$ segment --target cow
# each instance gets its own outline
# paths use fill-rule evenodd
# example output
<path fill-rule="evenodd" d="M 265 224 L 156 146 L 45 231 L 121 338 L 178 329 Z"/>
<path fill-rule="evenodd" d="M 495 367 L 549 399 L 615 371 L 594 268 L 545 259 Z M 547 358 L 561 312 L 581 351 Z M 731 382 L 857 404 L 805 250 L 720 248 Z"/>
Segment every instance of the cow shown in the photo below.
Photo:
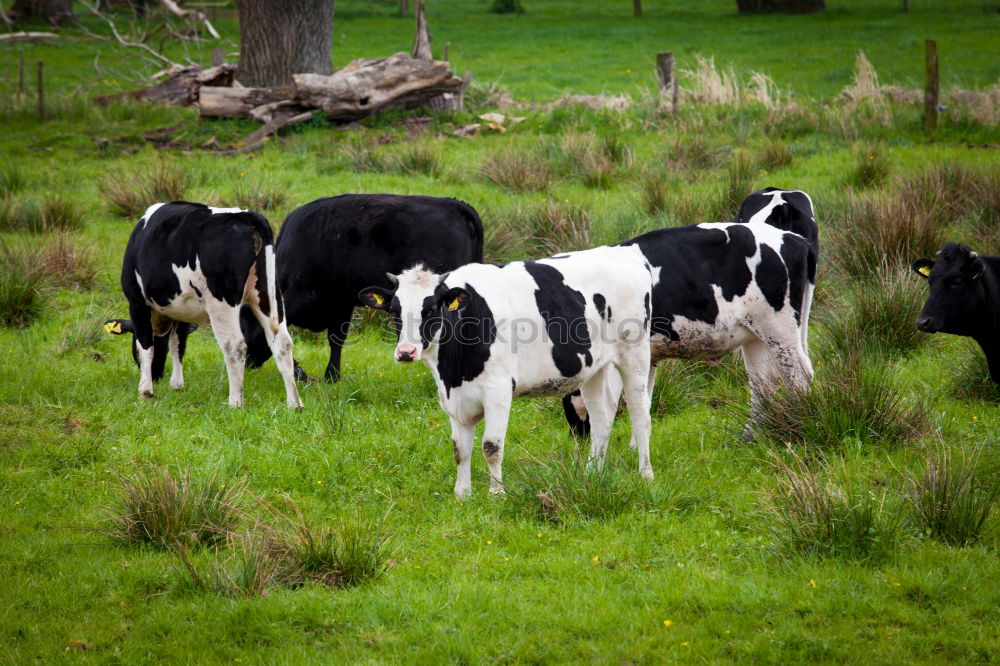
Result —
<path fill-rule="evenodd" d="M 781 383 L 796 391 L 808 391 L 814 374 L 807 350 L 807 327 L 817 259 L 812 240 L 760 220 L 722 223 L 707 223 L 652 231 L 620 244 L 625 247 L 637 247 L 652 267 L 654 278 L 652 294 L 651 351 L 650 394 L 655 380 L 655 363 L 666 358 L 716 360 L 737 349 L 741 349 L 751 389 L 750 423 L 743 435 L 748 438 L 764 401 Z M 587 435 L 587 409 L 577 394 L 563 397 L 564 413 L 574 433 Z M 621 388 L 612 385 L 607 392 L 616 402 Z"/>
<path fill-rule="evenodd" d="M 271 226 L 261 215 L 236 208 L 214 208 L 199 203 L 179 202 L 151 204 L 132 231 L 125 250 L 121 278 L 123 292 L 129 304 L 130 320 L 109 320 L 105 325 L 112 334 L 133 333 L 133 355 L 140 369 L 139 395 L 153 397 L 153 380 L 162 376 L 168 347 L 173 362 L 170 386 L 175 389 L 183 388 L 182 356 L 192 324 L 209 324 L 223 352 L 229 383 L 229 406 L 243 407 L 243 377 L 246 346 L 240 327 L 240 305 L 246 304 L 260 323 L 284 381 L 288 408 L 302 408 L 293 375 L 292 346 L 275 277 L 275 256 Z"/>
<path fill-rule="evenodd" d="M 315 200 L 293 211 L 284 221 L 276 245 L 279 289 L 284 299 L 287 322 L 314 331 L 327 331 L 331 355 L 324 374 L 329 381 L 339 380 L 341 352 L 355 307 L 362 305 L 357 296 L 360 290 L 370 285 L 391 288 L 386 273 L 396 274 L 419 263 L 436 272 L 443 273 L 468 263 L 481 262 L 483 258 L 483 227 L 478 214 L 473 207 L 457 199 L 385 194 L 347 194 Z M 247 365 L 257 368 L 270 358 L 270 350 L 264 339 L 263 331 L 250 311 L 246 307 L 241 314 L 241 325 L 248 343 Z M 296 364 L 296 376 L 305 380 L 306 373 Z"/>
<path fill-rule="evenodd" d="M 918 329 L 928 333 L 940 332 L 969 337 L 978 343 L 985 355 L 992 380 L 1000 386 L 1000 256 L 981 255 L 964 245 L 950 241 L 936 254 L 937 260 L 924 257 L 912 263 L 912 269 L 929 283 L 929 296 L 915 322 Z"/>
<path fill-rule="evenodd" d="M 583 402 L 592 409 L 591 464 L 602 467 L 615 410 L 607 408 L 609 400 L 604 394 L 609 373 L 618 376 L 627 397 L 634 439 L 637 444 L 640 476 L 650 479 L 654 476 L 649 460 L 650 402 L 647 387 L 650 348 L 648 343 L 652 278 L 650 268 L 637 247 L 602 247 L 536 260 L 499 265 L 469 264 L 443 275 L 418 265 L 394 277 L 395 289 L 372 286 L 359 293 L 360 300 L 373 309 L 386 310 L 396 316 L 398 339 L 393 358 L 401 364 L 424 360 L 436 380 L 440 405 L 450 417 L 454 458 L 458 469 L 454 492 L 460 499 L 471 493 L 470 460 L 476 423 L 485 419 L 482 450 L 490 471 L 490 493 L 503 492 L 501 464 L 512 398 L 521 396 L 560 395 L 580 388 Z"/>

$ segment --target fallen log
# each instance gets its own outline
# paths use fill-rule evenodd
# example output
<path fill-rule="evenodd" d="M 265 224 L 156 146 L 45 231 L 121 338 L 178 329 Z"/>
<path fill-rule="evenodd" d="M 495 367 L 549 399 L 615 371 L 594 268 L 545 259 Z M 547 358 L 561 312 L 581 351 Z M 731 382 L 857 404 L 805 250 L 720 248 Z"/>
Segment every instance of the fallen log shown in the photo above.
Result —
<path fill-rule="evenodd" d="M 60 35 L 50 32 L 17 32 L 13 33 L 8 33 L 0 34 L 0 41 L 11 41 L 15 42 L 26 41 L 39 41 L 49 39 L 58 39 Z"/>
<path fill-rule="evenodd" d="M 314 111 L 309 111 L 297 114 L 277 114 L 270 120 L 245 138 L 237 148 L 227 150 L 215 151 L 215 154 L 224 155 L 231 155 L 243 153 L 260 148 L 264 143 L 269 135 L 273 134 L 283 128 L 296 123 L 305 122 L 312 119 Z"/>
<path fill-rule="evenodd" d="M 175 66 L 157 74 L 154 78 L 164 75 L 170 77 L 161 83 L 141 89 L 93 98 L 97 105 L 106 105 L 115 101 L 126 99 L 141 100 L 181 106 L 190 105 L 198 101 L 200 89 L 206 86 L 223 86 L 232 84 L 235 67 L 231 65 L 223 65 L 207 69 L 197 66 Z"/>
<path fill-rule="evenodd" d="M 238 88 L 202 85 L 198 97 L 199 114 L 204 117 L 244 118 L 249 116 L 252 110 L 263 105 L 289 100 L 290 92 L 286 89 L 258 88 Z"/>
<path fill-rule="evenodd" d="M 294 74 L 293 100 L 306 107 L 322 108 L 328 119 L 342 121 L 357 120 L 390 106 L 416 107 L 441 94 L 456 91 L 463 85 L 463 79 L 452 75 L 447 62 L 415 59 L 402 52 L 386 58 L 357 60 L 331 75 L 305 74 Z"/>

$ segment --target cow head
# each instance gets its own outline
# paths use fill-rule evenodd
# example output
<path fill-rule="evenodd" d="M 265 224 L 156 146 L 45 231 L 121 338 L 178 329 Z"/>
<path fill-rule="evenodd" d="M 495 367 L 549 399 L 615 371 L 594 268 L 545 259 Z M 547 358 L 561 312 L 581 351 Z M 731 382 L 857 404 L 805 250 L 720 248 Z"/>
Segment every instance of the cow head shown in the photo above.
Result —
<path fill-rule="evenodd" d="M 912 269 L 929 282 L 930 294 L 916 321 L 917 328 L 928 333 L 940 332 L 972 336 L 980 319 L 984 293 L 980 279 L 985 269 L 984 263 L 977 253 L 965 246 L 957 243 L 948 243 L 937 254 L 937 260 L 922 257 L 913 263 Z"/>
<path fill-rule="evenodd" d="M 392 313 L 397 332 L 397 343 L 394 354 L 397 362 L 408 363 L 420 360 L 425 350 L 438 343 L 446 314 L 461 311 L 469 301 L 469 293 L 461 288 L 449 288 L 443 283 L 449 274 L 440 275 L 419 266 L 405 271 L 398 276 L 388 274 L 389 280 L 395 284 L 395 288 L 391 290 L 375 286 L 366 288 L 359 293 L 359 300 L 368 307 Z"/>

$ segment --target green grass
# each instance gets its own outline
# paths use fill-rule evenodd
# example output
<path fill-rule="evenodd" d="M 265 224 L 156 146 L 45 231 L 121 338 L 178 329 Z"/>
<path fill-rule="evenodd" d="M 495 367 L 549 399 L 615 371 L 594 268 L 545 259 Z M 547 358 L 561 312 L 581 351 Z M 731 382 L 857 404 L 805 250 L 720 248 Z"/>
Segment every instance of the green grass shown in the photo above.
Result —
<path fill-rule="evenodd" d="M 917 276 L 877 274 L 885 244 L 901 261 L 941 238 L 975 240 L 981 252 L 997 253 L 997 125 L 977 122 L 969 106 L 950 107 L 934 137 L 922 134 L 919 107 L 893 104 L 888 126 L 832 101 L 851 82 L 856 51 L 863 48 L 884 84 L 920 85 L 924 37 L 938 38 L 944 84 L 985 87 L 1000 77 L 997 13 L 982 14 L 983 3 L 912 0 L 905 16 L 897 4 L 845 0 L 814 16 L 736 16 L 733 2 L 644 2 L 645 17 L 633 20 L 628 3 L 524 0 L 524 16 L 489 14 L 488 4 L 439 0 L 428 7 L 436 53 L 449 40 L 456 71 L 474 70 L 477 100 L 491 110 L 503 91 L 539 103 L 568 93 L 629 94 L 636 104 L 625 114 L 571 107 L 511 109 L 525 121 L 469 140 L 450 136 L 485 107 L 432 119 L 427 134 L 413 140 L 401 121 L 422 111 L 392 111 L 343 133 L 316 120 L 250 154 L 222 157 L 197 148 L 213 137 L 224 146 L 250 133 L 254 122 L 200 120 L 195 110 L 126 103 L 96 109 L 89 95 L 136 87 L 157 68 L 113 44 L 82 39 L 0 46 L 5 62 L 45 60 L 52 113 L 41 123 L 28 100 L 17 104 L 11 66 L 0 77 L 1 212 L 20 202 L 66 202 L 80 222 L 63 231 L 3 226 L 0 289 L 29 276 L 25 310 L 10 290 L 1 294 L 0 365 L 0 641 L 9 661 L 145 662 L 598 663 L 967 663 L 1000 659 L 996 504 L 963 548 L 939 542 L 911 511 L 915 487 L 949 488 L 925 476 L 929 451 L 946 450 L 952 463 L 977 450 L 970 515 L 974 525 L 995 485 L 1000 410 L 978 350 L 951 336 L 912 337 L 907 320 L 927 288 Z M 189 341 L 182 392 L 160 383 L 154 400 L 140 400 L 128 339 L 103 334 L 102 320 L 128 314 L 118 280 L 125 241 L 150 198 L 185 198 L 232 206 L 234 197 L 263 210 L 275 226 L 295 205 L 343 192 L 390 192 L 458 197 L 477 207 L 485 223 L 487 255 L 502 260 L 622 239 L 657 227 L 731 217 L 742 194 L 771 184 L 810 192 L 821 229 L 822 257 L 809 341 L 817 376 L 814 393 L 780 412 L 799 429 L 769 442 L 740 440 L 749 397 L 741 361 L 671 363 L 661 369 L 653 398 L 652 484 L 639 479 L 625 414 L 615 424 L 605 472 L 588 476 L 555 399 L 516 400 L 504 451 L 508 497 L 489 497 L 486 465 L 475 455 L 472 499 L 456 503 L 449 428 L 427 368 L 396 366 L 379 320 L 370 320 L 348 340 L 341 383 L 302 386 L 303 412 L 287 411 L 275 365 L 247 373 L 244 410 L 226 407 L 227 380 L 217 343 L 203 327 Z M 124 546 L 106 535 L 108 511 L 122 498 L 122 483 L 163 468 L 197 481 L 239 478 L 248 496 L 208 547 Z M 652 55 L 671 47 L 686 70 L 701 53 L 746 82 L 752 70 L 767 73 L 794 104 L 683 107 L 676 117 L 656 109 Z M 334 63 L 409 49 L 413 18 L 396 18 L 396 0 L 337 2 Z M 828 510 L 826 522 L 798 520 L 787 503 L 792 476 L 774 463 L 789 438 L 805 468 L 790 467 Z M 316 335 L 295 337 L 295 356 L 314 375 L 327 363 L 327 344 Z M 165 45 L 174 57 L 206 62 L 214 42 Z M 230 9 L 214 12 L 228 53 L 239 49 Z M 176 149 L 156 150 L 144 136 L 171 127 Z M 921 242 L 908 237 L 907 197 L 919 207 Z M 845 351 L 857 352 L 857 368 L 839 362 Z M 180 520 L 189 535 L 208 520 Z"/>

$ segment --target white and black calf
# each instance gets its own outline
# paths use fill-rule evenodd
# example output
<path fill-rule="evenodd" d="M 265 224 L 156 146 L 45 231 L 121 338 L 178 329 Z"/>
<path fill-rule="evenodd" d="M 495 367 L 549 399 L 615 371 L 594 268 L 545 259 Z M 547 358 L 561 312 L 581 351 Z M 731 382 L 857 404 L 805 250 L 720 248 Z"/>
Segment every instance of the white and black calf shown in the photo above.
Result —
<path fill-rule="evenodd" d="M 470 460 L 476 423 L 485 418 L 482 450 L 491 474 L 490 492 L 503 492 L 501 465 L 512 398 L 520 396 L 561 395 L 580 388 L 583 402 L 590 407 L 592 428 L 591 461 L 602 466 L 615 413 L 605 392 L 610 374 L 616 375 L 626 394 L 641 475 L 652 479 L 649 451 L 650 420 L 647 381 L 649 366 L 650 269 L 637 247 L 602 247 L 534 261 L 511 263 L 501 266 L 470 263 L 443 276 L 420 267 L 403 271 L 394 290 L 371 286 L 358 295 L 368 306 L 394 313 L 399 330 L 394 359 L 405 364 L 422 359 L 430 368 L 438 387 L 440 404 L 450 417 L 455 461 L 459 470 L 454 492 L 459 499 L 471 493 Z"/>
<path fill-rule="evenodd" d="M 813 372 L 806 345 L 809 307 L 817 258 L 808 239 L 762 222 L 732 223 L 711 223 L 656 230 L 627 241 L 622 246 L 638 248 L 653 270 L 651 337 L 650 342 L 652 367 L 649 376 L 649 393 L 655 379 L 655 362 L 667 358 L 715 360 L 741 348 L 751 390 L 751 425 L 763 400 L 782 384 L 798 392 L 810 389 Z M 566 418 L 576 433 L 587 434 L 587 410 L 575 395 L 564 398 Z M 613 385 L 608 392 L 616 407 L 621 388 Z"/>
<path fill-rule="evenodd" d="M 171 388 L 183 387 L 182 356 L 190 324 L 210 324 L 224 356 L 228 374 L 230 407 L 243 406 L 243 377 L 246 347 L 240 328 L 240 305 L 246 304 L 261 325 L 285 383 L 287 405 L 292 408 L 303 407 L 293 378 L 292 343 L 284 317 L 280 293 L 276 286 L 273 233 L 267 221 L 259 214 L 238 209 L 219 209 L 186 201 L 151 205 L 134 228 L 125 250 L 121 282 L 129 306 L 131 320 L 111 320 L 105 325 L 111 333 L 133 332 L 133 353 L 140 370 L 139 395 L 152 397 L 154 380 L 163 373 L 167 347 L 172 357 Z"/>
<path fill-rule="evenodd" d="M 912 266 L 913 270 L 928 281 L 930 290 L 928 298 L 916 320 L 918 330 L 930 333 L 942 332 L 973 338 L 980 346 L 986 356 L 992 380 L 1000 385 L 1000 256 L 982 256 L 968 247 L 957 243 L 948 243 L 937 254 L 937 259 L 919 258 Z"/>
<path fill-rule="evenodd" d="M 324 377 L 334 382 L 339 378 L 341 352 L 355 307 L 362 305 L 358 300 L 358 292 L 369 285 L 391 288 L 385 273 L 397 274 L 419 263 L 440 274 L 469 263 L 483 260 L 483 227 L 476 210 L 464 202 L 449 198 L 384 194 L 348 194 L 315 200 L 291 212 L 283 224 L 276 243 L 278 286 L 283 298 L 288 323 L 315 331 L 326 331 L 331 349 Z M 240 319 L 248 345 L 247 365 L 257 368 L 271 356 L 261 328 L 248 308 L 244 308 Z M 296 375 L 303 380 L 306 374 L 296 365 Z"/>

